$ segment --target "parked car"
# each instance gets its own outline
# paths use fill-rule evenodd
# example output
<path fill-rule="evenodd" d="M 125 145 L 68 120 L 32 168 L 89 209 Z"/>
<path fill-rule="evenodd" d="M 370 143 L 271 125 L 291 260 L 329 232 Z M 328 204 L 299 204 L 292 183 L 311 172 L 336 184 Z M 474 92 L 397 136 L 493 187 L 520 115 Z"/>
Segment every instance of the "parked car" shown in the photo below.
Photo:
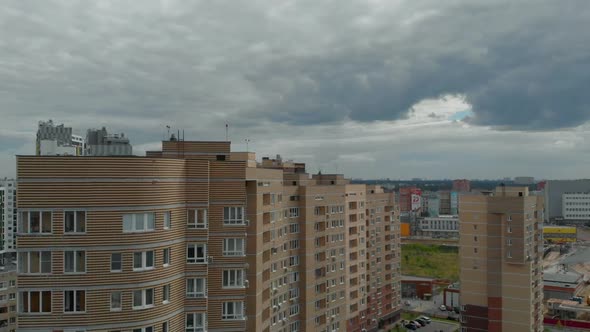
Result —
<path fill-rule="evenodd" d="M 404 326 L 404 327 L 410 330 L 415 330 L 418 328 L 413 324 L 409 323 L 405 325 Z"/>
<path fill-rule="evenodd" d="M 422 326 L 426 326 L 428 323 L 424 320 L 420 318 L 416 318 L 415 321 L 416 321 L 422 325 Z"/>
<path fill-rule="evenodd" d="M 415 325 L 419 328 L 423 326 L 422 324 L 415 320 L 414 320 L 409 323 L 411 323 Z"/>
<path fill-rule="evenodd" d="M 419 318 L 423 320 L 428 324 L 430 324 L 431 320 L 429 317 L 425 316 L 420 316 Z"/>
<path fill-rule="evenodd" d="M 442 311 L 447 311 L 447 309 L 445 305 L 440 305 L 439 309 Z"/>

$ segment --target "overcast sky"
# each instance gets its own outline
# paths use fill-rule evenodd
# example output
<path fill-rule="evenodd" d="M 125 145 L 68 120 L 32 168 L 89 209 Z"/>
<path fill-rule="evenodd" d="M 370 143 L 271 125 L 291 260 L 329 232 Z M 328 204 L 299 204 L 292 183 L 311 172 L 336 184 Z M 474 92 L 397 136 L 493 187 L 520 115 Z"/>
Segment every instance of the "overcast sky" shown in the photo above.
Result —
<path fill-rule="evenodd" d="M 250 148 L 259 157 L 278 155 L 307 163 L 309 172 L 339 172 L 351 177 L 376 178 L 491 178 L 526 175 L 542 178 L 589 178 L 590 150 L 590 2 L 586 0 L 508 0 L 486 1 L 460 0 L 360 0 L 136 1 L 39 1 L 7 0 L 0 7 L 0 176 L 15 176 L 15 154 L 33 154 L 37 121 L 51 119 L 84 134 L 87 128 L 103 126 L 129 136 L 138 155 L 159 147 L 166 125 L 185 130 L 186 140 L 225 140 L 225 123 L 229 123 L 233 150 L 246 150 L 245 139 L 251 139 Z"/>

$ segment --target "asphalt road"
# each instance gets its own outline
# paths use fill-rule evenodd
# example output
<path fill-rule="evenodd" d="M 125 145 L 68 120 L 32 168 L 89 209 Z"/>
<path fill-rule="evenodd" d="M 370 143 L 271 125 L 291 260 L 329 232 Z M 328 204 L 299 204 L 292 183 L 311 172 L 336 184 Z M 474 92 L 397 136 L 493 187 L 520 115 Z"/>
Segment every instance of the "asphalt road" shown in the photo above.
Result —
<path fill-rule="evenodd" d="M 447 332 L 453 332 L 459 328 L 459 325 L 450 323 L 446 323 L 433 320 L 431 323 L 424 327 L 418 328 L 419 329 L 413 331 L 420 332 L 438 332 L 442 331 Z M 408 330 L 406 331 L 410 331 L 412 330 Z"/>

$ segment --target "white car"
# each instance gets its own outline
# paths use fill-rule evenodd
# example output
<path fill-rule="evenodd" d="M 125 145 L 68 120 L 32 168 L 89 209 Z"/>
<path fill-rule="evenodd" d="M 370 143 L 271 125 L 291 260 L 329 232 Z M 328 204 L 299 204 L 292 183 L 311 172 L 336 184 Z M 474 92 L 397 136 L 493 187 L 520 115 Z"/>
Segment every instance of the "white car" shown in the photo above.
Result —
<path fill-rule="evenodd" d="M 442 311 L 447 311 L 447 307 L 444 305 L 440 305 L 439 309 Z"/>
<path fill-rule="evenodd" d="M 429 317 L 425 316 L 420 316 L 419 318 L 423 320 L 428 324 L 432 321 L 431 320 Z"/>

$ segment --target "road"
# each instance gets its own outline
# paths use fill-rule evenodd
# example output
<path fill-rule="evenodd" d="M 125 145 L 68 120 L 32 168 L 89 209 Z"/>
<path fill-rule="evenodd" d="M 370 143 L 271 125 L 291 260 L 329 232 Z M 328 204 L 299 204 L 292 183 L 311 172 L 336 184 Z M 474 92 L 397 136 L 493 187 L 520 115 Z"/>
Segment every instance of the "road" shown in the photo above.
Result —
<path fill-rule="evenodd" d="M 413 331 L 422 332 L 438 332 L 442 331 L 447 332 L 452 332 L 456 331 L 459 327 L 459 325 L 451 323 L 442 322 L 433 320 L 431 323 L 424 327 L 422 327 Z M 406 331 L 410 331 L 412 330 L 408 330 Z M 403 331 L 406 329 L 402 330 Z"/>

